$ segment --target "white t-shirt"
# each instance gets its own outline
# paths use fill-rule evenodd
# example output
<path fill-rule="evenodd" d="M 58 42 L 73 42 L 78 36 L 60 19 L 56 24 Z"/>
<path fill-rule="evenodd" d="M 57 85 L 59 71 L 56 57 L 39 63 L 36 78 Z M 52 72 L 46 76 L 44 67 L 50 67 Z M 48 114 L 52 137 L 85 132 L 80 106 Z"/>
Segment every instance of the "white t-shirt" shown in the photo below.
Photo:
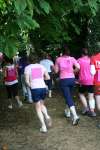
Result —
<path fill-rule="evenodd" d="M 27 66 L 26 65 L 24 73 L 28 75 L 29 75 L 30 85 L 31 89 L 44 88 L 46 88 L 46 85 L 44 81 L 44 72 L 47 70 L 40 64 L 31 64 Z"/>
<path fill-rule="evenodd" d="M 51 67 L 52 66 L 54 65 L 52 61 L 48 59 L 44 59 L 40 61 L 41 66 L 42 65 L 47 69 L 48 73 L 52 72 Z"/>

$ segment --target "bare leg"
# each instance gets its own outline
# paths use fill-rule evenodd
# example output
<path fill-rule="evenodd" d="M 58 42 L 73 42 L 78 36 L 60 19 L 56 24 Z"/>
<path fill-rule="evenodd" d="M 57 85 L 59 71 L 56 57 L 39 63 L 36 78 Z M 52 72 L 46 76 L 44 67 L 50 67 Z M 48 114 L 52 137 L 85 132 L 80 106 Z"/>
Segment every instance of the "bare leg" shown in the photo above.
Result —
<path fill-rule="evenodd" d="M 17 102 L 19 107 L 22 107 L 23 105 L 21 100 L 20 102 L 19 96 L 15 96 L 15 98 Z"/>
<path fill-rule="evenodd" d="M 11 98 L 8 99 L 9 103 L 8 108 L 11 109 L 13 108 Z"/>
<path fill-rule="evenodd" d="M 50 127 L 52 126 L 52 122 L 51 118 L 48 114 L 46 106 L 44 105 L 44 101 L 41 100 L 41 109 L 44 116 L 45 117 L 47 126 Z"/>
<path fill-rule="evenodd" d="M 96 103 L 98 111 L 100 111 L 100 95 L 96 95 L 95 97 L 96 99 Z"/>
<path fill-rule="evenodd" d="M 84 108 L 83 113 L 83 114 L 87 111 L 89 110 L 87 100 L 84 94 L 79 94 L 80 99 L 83 106 L 83 110 Z"/>
<path fill-rule="evenodd" d="M 40 101 L 36 103 L 35 102 L 35 107 L 37 115 L 40 121 L 41 125 L 40 131 L 43 132 L 47 132 L 46 123 L 45 125 L 44 117 L 42 112 L 41 105 Z"/>

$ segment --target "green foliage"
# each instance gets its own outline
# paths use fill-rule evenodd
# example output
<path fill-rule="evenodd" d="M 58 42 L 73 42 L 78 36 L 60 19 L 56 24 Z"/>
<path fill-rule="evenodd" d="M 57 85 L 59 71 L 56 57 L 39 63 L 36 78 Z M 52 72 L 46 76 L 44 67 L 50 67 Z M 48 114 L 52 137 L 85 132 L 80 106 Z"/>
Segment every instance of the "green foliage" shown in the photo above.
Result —
<path fill-rule="evenodd" d="M 81 35 L 82 34 L 83 26 L 94 16 L 95 16 L 98 9 L 98 6 L 100 2 L 100 0 L 53 0 L 55 1 L 47 0 L 0 0 L 0 51 L 4 52 L 7 56 L 11 57 L 15 54 L 17 50 L 22 49 L 30 42 L 30 38 L 33 43 L 34 47 L 40 49 L 45 45 L 59 43 L 60 45 L 64 41 L 73 45 L 73 41 L 75 41 L 77 37 Z M 23 48 L 22 47 L 23 44 Z"/>
<path fill-rule="evenodd" d="M 97 14 L 97 15 L 90 20 L 89 25 L 89 32 L 87 40 L 88 43 L 87 43 L 89 47 L 90 53 L 93 54 L 97 49 L 98 51 L 97 42 L 100 42 L 100 12 L 99 14 L 100 10 L 100 7 Z"/>
<path fill-rule="evenodd" d="M 51 12 L 51 8 L 49 4 L 49 3 L 44 0 L 38 0 L 40 7 L 43 9 L 46 14 L 49 14 L 50 10 Z"/>
<path fill-rule="evenodd" d="M 16 13 L 19 15 L 24 11 L 27 5 L 26 1 L 24 0 L 14 0 L 14 4 Z"/>

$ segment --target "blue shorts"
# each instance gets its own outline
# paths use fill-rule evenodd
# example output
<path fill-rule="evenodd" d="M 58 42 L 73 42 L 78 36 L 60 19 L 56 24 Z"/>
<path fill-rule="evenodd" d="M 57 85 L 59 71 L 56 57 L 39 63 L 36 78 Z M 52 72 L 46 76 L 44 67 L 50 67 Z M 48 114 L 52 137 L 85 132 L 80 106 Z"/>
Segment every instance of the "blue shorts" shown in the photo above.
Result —
<path fill-rule="evenodd" d="M 38 88 L 36 89 L 31 89 L 32 97 L 32 98 L 35 103 L 41 100 L 44 100 L 46 96 L 46 88 Z"/>

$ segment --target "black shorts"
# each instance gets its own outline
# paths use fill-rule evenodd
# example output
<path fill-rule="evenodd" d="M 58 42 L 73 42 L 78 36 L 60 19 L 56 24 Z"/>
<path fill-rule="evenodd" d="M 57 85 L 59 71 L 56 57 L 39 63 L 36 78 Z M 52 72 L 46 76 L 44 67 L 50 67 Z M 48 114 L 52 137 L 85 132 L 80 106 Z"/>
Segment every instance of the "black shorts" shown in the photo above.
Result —
<path fill-rule="evenodd" d="M 79 93 L 85 93 L 86 92 L 90 93 L 94 93 L 94 86 L 92 85 L 79 85 Z"/>
<path fill-rule="evenodd" d="M 8 98 L 12 98 L 13 97 L 18 96 L 18 83 L 11 85 L 6 85 L 7 92 L 8 96 Z"/>

